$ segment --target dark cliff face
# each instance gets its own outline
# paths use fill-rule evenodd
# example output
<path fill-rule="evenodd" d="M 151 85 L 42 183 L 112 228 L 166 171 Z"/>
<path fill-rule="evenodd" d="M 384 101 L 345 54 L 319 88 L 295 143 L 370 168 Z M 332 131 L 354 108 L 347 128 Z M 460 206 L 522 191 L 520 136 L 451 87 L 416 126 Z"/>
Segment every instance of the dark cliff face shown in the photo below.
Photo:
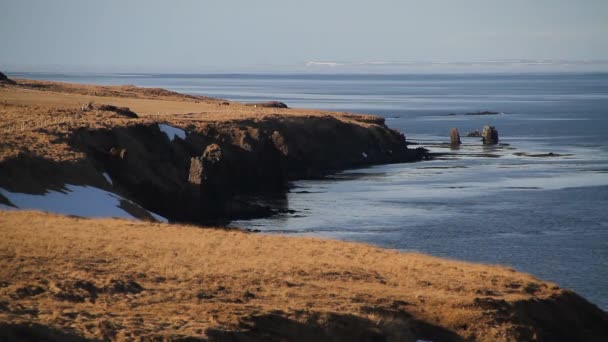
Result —
<path fill-rule="evenodd" d="M 423 150 L 411 150 L 406 147 L 404 135 L 385 127 L 382 121 L 365 123 L 343 121 L 330 116 L 320 117 L 282 117 L 234 122 L 214 123 L 188 127 L 179 136 L 165 133 L 158 124 L 143 123 L 107 129 L 76 128 L 67 141 L 76 150 L 85 152 L 86 159 L 77 163 L 59 163 L 24 155 L 18 160 L 7 161 L 0 165 L 0 175 L 10 175 L 10 184 L 4 184 L 5 188 L 17 191 L 27 184 L 36 184 L 35 189 L 27 189 L 28 192 L 40 192 L 52 188 L 61 188 L 61 184 L 78 184 L 95 186 L 116 192 L 150 210 L 177 222 L 203 223 L 218 219 L 224 220 L 268 215 L 272 213 L 270 208 L 243 200 L 243 195 L 260 194 L 284 195 L 289 180 L 317 177 L 339 169 L 382 163 L 407 162 L 421 159 L 425 154 Z M 104 172 L 109 174 L 113 182 L 110 189 L 101 176 Z M 36 178 L 33 183 L 27 178 Z M 24 174 L 20 168 L 28 169 Z"/>

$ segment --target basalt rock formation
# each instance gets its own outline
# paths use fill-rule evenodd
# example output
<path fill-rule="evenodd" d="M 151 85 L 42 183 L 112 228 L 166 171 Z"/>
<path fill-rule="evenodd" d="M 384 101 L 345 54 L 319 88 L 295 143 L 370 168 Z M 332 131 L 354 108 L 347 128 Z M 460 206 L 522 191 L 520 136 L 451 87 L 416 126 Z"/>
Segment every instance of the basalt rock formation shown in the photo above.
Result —
<path fill-rule="evenodd" d="M 484 126 L 483 130 L 481 135 L 482 137 L 483 144 L 489 145 L 493 145 L 497 144 L 499 140 L 498 136 L 498 132 L 494 126 Z"/>
<path fill-rule="evenodd" d="M 453 146 L 459 146 L 461 143 L 460 136 L 457 128 L 451 128 L 450 133 L 450 138 L 452 147 Z"/>
<path fill-rule="evenodd" d="M 269 209 L 247 203 L 239 199 L 240 195 L 281 193 L 287 189 L 287 182 L 294 179 L 319 177 L 329 172 L 345 168 L 379 163 L 413 161 L 423 158 L 425 151 L 406 149 L 403 135 L 381 126 L 365 128 L 329 117 L 315 118 L 291 118 L 220 124 L 210 124 L 188 132 L 185 139 L 170 139 L 154 124 L 100 130 L 78 129 L 69 143 L 87 154 L 97 170 L 105 170 L 114 181 L 114 187 L 149 210 L 176 221 L 199 222 L 217 218 L 241 218 L 269 214 Z"/>

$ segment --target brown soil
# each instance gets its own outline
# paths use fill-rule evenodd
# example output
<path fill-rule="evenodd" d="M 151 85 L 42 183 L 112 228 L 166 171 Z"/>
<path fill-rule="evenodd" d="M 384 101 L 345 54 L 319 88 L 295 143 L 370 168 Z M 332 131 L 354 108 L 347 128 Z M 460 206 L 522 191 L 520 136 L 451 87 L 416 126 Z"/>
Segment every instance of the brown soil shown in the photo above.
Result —
<path fill-rule="evenodd" d="M 606 313 L 569 291 L 505 267 L 480 265 L 382 249 L 361 244 L 316 239 L 261 235 L 227 230 L 115 220 L 90 220 L 30 212 L 0 212 L 0 323 L 0 334 L 41 337 L 54 335 L 97 339 L 184 338 L 189 337 L 212 340 L 328 340 L 412 341 L 419 339 L 438 341 L 605 341 L 608 337 L 608 317 Z"/>

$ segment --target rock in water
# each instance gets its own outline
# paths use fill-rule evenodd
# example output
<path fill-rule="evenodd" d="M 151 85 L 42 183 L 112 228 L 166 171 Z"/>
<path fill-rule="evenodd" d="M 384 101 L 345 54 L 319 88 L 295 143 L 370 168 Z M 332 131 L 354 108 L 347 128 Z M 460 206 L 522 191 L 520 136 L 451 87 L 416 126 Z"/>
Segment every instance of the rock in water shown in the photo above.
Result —
<path fill-rule="evenodd" d="M 456 146 L 460 145 L 461 143 L 460 136 L 458 131 L 457 128 L 451 128 L 450 134 L 451 144 L 451 145 Z"/>
<path fill-rule="evenodd" d="M 493 126 L 484 126 L 482 133 L 482 138 L 483 144 L 490 145 L 492 145 L 497 144 L 499 139 L 497 129 Z"/>
<path fill-rule="evenodd" d="M 482 136 L 480 131 L 478 130 L 474 130 L 476 131 L 469 132 L 465 135 L 468 137 L 480 137 Z"/>

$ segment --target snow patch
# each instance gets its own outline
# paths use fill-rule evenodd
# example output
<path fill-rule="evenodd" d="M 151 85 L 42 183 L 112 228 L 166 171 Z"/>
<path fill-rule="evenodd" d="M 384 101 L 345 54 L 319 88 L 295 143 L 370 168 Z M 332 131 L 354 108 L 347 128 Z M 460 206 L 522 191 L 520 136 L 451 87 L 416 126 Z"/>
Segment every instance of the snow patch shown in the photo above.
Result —
<path fill-rule="evenodd" d="M 363 158 L 367 158 L 368 157 L 367 153 L 363 152 L 361 154 Z"/>
<path fill-rule="evenodd" d="M 50 191 L 42 195 L 36 195 L 21 193 L 14 193 L 0 188 L 0 193 L 19 209 L 31 209 L 57 213 L 68 215 L 75 215 L 83 217 L 113 217 L 131 219 L 137 219 L 119 206 L 121 200 L 127 200 L 113 193 L 92 187 L 67 184 L 65 187 L 66 192 Z M 151 212 L 150 215 L 159 221 L 167 223 L 167 219 Z"/>
<path fill-rule="evenodd" d="M 159 126 L 160 130 L 168 136 L 171 141 L 172 141 L 177 137 L 178 137 L 183 140 L 185 140 L 186 136 L 186 132 L 182 129 L 178 128 L 165 124 L 159 124 Z"/>
<path fill-rule="evenodd" d="M 108 173 L 106 172 L 105 172 L 102 174 L 107 181 L 110 185 L 113 185 L 113 183 Z"/>

